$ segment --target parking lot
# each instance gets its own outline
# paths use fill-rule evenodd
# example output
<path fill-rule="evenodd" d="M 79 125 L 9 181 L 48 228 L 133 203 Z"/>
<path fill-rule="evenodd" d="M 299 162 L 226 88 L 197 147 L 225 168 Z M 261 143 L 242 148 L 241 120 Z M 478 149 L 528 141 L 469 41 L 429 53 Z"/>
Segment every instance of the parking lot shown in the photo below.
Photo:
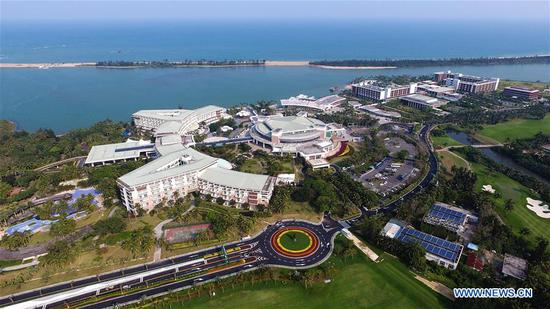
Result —
<path fill-rule="evenodd" d="M 419 170 L 414 167 L 413 161 L 407 160 L 403 163 L 397 162 L 393 159 L 387 156 L 378 166 L 362 175 L 361 176 L 361 180 L 366 187 L 384 196 L 397 191 L 405 187 L 418 174 Z"/>

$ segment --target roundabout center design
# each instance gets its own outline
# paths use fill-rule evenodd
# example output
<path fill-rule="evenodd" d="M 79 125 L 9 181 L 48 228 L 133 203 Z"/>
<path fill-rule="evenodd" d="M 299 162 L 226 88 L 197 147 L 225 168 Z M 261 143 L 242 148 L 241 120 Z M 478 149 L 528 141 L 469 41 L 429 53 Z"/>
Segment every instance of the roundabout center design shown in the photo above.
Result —
<path fill-rule="evenodd" d="M 319 238 L 314 232 L 307 228 L 295 226 L 288 226 L 280 229 L 273 234 L 271 238 L 271 245 L 276 252 L 281 255 L 292 258 L 304 258 L 309 256 L 316 252 L 319 247 Z"/>

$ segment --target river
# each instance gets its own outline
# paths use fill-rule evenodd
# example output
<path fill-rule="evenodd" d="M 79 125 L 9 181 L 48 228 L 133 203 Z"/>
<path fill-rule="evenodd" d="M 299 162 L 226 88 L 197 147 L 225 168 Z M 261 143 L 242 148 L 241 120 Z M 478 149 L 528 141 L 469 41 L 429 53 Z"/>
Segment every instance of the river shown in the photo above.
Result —
<path fill-rule="evenodd" d="M 491 159 L 507 167 L 518 171 L 534 178 L 545 183 L 550 183 L 548 180 L 516 163 L 510 158 L 493 150 L 492 148 L 478 148 L 482 153 Z M 447 135 L 453 139 L 465 145 L 478 145 L 482 143 L 466 133 L 448 129 L 450 130 L 446 130 Z"/>

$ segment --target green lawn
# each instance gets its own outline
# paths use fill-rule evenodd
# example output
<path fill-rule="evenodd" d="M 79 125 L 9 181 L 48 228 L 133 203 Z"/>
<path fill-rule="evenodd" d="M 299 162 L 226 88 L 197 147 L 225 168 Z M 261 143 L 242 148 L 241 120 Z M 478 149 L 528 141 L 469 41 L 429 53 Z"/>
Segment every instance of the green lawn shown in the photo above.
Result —
<path fill-rule="evenodd" d="M 310 239 L 309 238 L 306 234 L 298 232 L 294 232 L 290 231 L 292 232 L 288 232 L 281 236 L 280 240 L 281 242 L 281 247 L 282 245 L 285 249 L 292 250 L 303 250 L 307 248 L 311 243 Z"/>
<path fill-rule="evenodd" d="M 448 151 L 439 151 L 438 154 L 439 159 L 442 165 L 450 172 L 453 166 L 459 168 L 461 167 L 469 169 L 469 167 L 467 163 L 467 161 L 463 160 L 459 157 Z"/>
<path fill-rule="evenodd" d="M 262 165 L 260 161 L 256 159 L 247 159 L 242 165 L 239 170 L 242 172 L 252 173 L 259 174 L 263 174 L 266 172 Z"/>
<path fill-rule="evenodd" d="M 458 146 L 462 145 L 461 143 L 453 139 L 446 134 L 442 136 L 431 136 L 432 141 L 435 148 L 438 149 L 444 148 L 450 146 Z"/>
<path fill-rule="evenodd" d="M 530 138 L 540 132 L 550 135 L 550 114 L 547 114 L 544 119 L 540 120 L 522 119 L 515 119 L 493 125 L 486 125 L 482 130 L 477 133 L 480 135 L 485 136 L 503 143 L 509 140 Z"/>
<path fill-rule="evenodd" d="M 204 296 L 177 304 L 164 301 L 156 305 L 165 308 L 175 308 L 182 304 L 194 308 L 339 308 L 443 308 L 450 307 L 449 301 L 437 294 L 414 278 L 413 274 L 401 263 L 393 257 L 387 254 L 382 254 L 383 261 L 379 263 L 373 263 L 362 255 L 351 258 L 343 265 L 337 266 L 340 270 L 328 284 L 319 283 L 307 289 L 296 283 L 283 284 L 278 282 L 251 283 L 223 291 L 217 289 L 215 297 Z"/>
<path fill-rule="evenodd" d="M 526 206 L 526 197 L 536 198 L 535 199 L 539 198 L 538 194 L 532 191 L 518 182 L 510 178 L 503 174 L 489 170 L 486 166 L 476 163 L 472 163 L 471 165 L 478 178 L 476 186 L 480 192 L 482 185 L 490 184 L 502 197 L 498 198 L 494 198 L 496 209 L 499 215 L 514 232 L 519 233 L 520 228 L 527 227 L 531 232 L 528 238 L 535 239 L 538 235 L 550 240 L 550 220 L 541 218 L 531 211 Z M 514 202 L 514 208 L 510 211 L 505 209 L 504 205 L 506 199 L 512 199 Z"/>

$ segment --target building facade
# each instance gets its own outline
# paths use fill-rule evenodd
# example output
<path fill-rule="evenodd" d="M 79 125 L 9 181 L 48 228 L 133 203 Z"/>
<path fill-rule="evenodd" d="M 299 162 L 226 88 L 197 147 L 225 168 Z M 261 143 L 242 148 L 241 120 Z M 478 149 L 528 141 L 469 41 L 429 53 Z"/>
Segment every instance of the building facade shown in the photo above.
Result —
<path fill-rule="evenodd" d="M 192 192 L 199 192 L 204 195 L 210 195 L 213 199 L 220 198 L 229 203 L 243 204 L 247 203 L 253 206 L 261 204 L 268 205 L 275 185 L 276 177 L 246 173 L 231 170 L 231 164 L 224 160 L 208 156 L 191 148 L 182 148 L 182 149 L 163 156 L 133 171 L 118 178 L 117 183 L 121 194 L 122 202 L 129 212 L 136 213 L 138 206 L 145 210 L 149 211 L 159 204 L 185 196 Z"/>
<path fill-rule="evenodd" d="M 533 100 L 531 101 L 538 100 L 540 97 L 540 91 L 535 89 L 528 88 L 522 87 L 505 87 L 503 91 L 504 95 L 512 97 L 516 97 L 525 100 Z"/>
<path fill-rule="evenodd" d="M 391 83 L 383 83 L 373 80 L 366 80 L 359 83 L 352 84 L 352 92 L 354 96 L 363 99 L 367 99 L 379 101 L 386 100 L 393 98 L 399 97 L 415 93 L 417 84 L 416 83 L 412 83 L 408 85 L 399 85 Z"/>
<path fill-rule="evenodd" d="M 444 104 L 436 98 L 419 94 L 411 94 L 413 95 L 404 96 L 400 98 L 401 101 L 408 106 L 419 109 L 427 109 L 436 108 Z"/>
<path fill-rule="evenodd" d="M 480 93 L 496 91 L 498 87 L 500 79 L 498 78 L 484 78 L 476 76 L 469 75 L 465 75 L 461 73 L 454 73 L 450 71 L 445 72 L 434 72 L 433 80 L 444 86 L 448 87 L 452 87 L 455 91 L 465 93 Z"/>
<path fill-rule="evenodd" d="M 132 115 L 133 123 L 140 129 L 146 131 L 153 131 L 159 134 L 178 134 L 183 135 L 198 129 L 201 123 L 209 124 L 218 121 L 227 116 L 225 108 L 210 105 L 193 110 L 176 109 L 170 110 L 142 110 L 137 112 Z"/>

